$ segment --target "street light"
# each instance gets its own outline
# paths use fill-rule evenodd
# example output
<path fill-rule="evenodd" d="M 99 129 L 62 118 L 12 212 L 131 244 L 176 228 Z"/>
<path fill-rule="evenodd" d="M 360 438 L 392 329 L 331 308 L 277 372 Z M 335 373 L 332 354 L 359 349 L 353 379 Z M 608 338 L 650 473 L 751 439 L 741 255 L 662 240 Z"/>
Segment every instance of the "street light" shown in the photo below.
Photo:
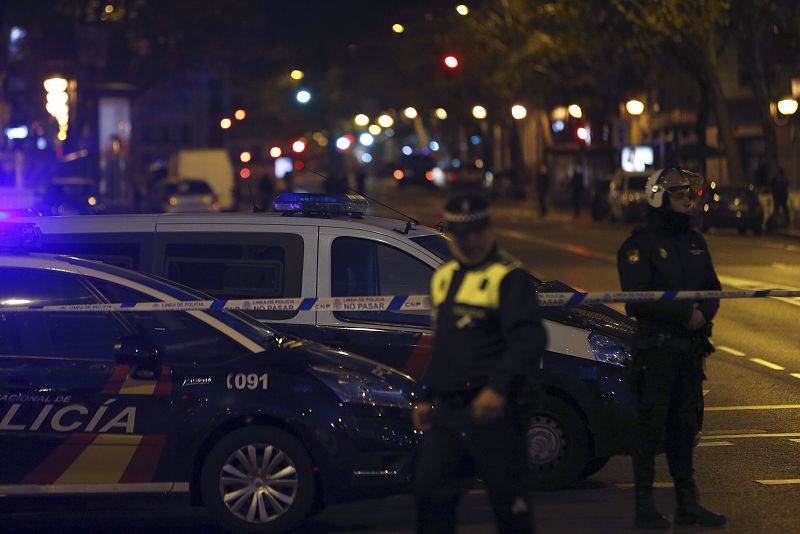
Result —
<path fill-rule="evenodd" d="M 364 146 L 370 146 L 373 144 L 374 140 L 373 136 L 371 134 L 367 133 L 362 133 L 359 137 L 359 142 Z"/>
<path fill-rule="evenodd" d="M 300 80 L 304 78 L 304 72 L 298 69 L 291 70 L 290 77 L 295 80 Z"/>
<path fill-rule="evenodd" d="M 419 115 L 418 114 L 417 110 L 413 107 L 408 106 L 410 107 L 405 108 L 403 113 L 405 114 L 403 115 L 409 119 L 413 119 L 415 118 Z"/>
<path fill-rule="evenodd" d="M 306 146 L 306 143 L 304 139 L 296 139 L 292 144 L 292 150 L 296 153 L 301 153 L 305 150 Z"/>
<path fill-rule="evenodd" d="M 232 122 L 230 118 L 223 118 L 220 122 L 220 127 L 223 129 L 228 129 L 232 126 Z"/>
<path fill-rule="evenodd" d="M 477 105 L 472 108 L 472 113 L 473 117 L 479 120 L 482 120 L 486 118 L 488 113 L 487 112 L 486 108 L 480 105 Z"/>
<path fill-rule="evenodd" d="M 630 115 L 636 116 L 641 115 L 644 111 L 644 103 L 636 99 L 632 99 L 626 102 L 625 107 L 627 111 Z"/>
<path fill-rule="evenodd" d="M 469 7 L 464 4 L 460 4 L 455 7 L 458 14 L 462 16 L 465 16 L 469 14 Z"/>
<path fill-rule="evenodd" d="M 235 119 L 240 120 L 244 120 L 246 117 L 246 111 L 243 109 L 237 109 L 234 114 Z"/>
<path fill-rule="evenodd" d="M 252 154 L 248 151 L 242 151 L 240 155 L 240 160 L 242 163 L 246 163 L 250 162 L 252 158 Z"/>
<path fill-rule="evenodd" d="M 386 114 L 381 114 L 377 119 L 377 124 L 383 128 L 389 128 L 393 125 L 393 121 L 392 117 Z"/>
<path fill-rule="evenodd" d="M 511 111 L 512 117 L 517 120 L 524 119 L 527 115 L 527 110 L 525 106 L 517 104 L 512 106 Z"/>
<path fill-rule="evenodd" d="M 363 114 L 358 114 L 353 118 L 354 123 L 358 126 L 366 126 L 369 122 L 369 118 L 367 115 Z"/>
<path fill-rule="evenodd" d="M 398 23 L 396 23 L 392 25 L 392 30 L 393 32 L 398 34 L 403 33 L 405 29 L 403 25 Z"/>
<path fill-rule="evenodd" d="M 574 118 L 578 119 L 582 118 L 583 115 L 582 110 L 580 106 L 576 104 L 573 104 L 568 106 L 567 110 L 569 115 Z"/>
<path fill-rule="evenodd" d="M 441 120 L 446 120 L 448 116 L 447 112 L 445 109 L 440 107 L 435 110 L 435 114 L 438 119 Z"/>
<path fill-rule="evenodd" d="M 798 108 L 798 101 L 794 99 L 790 98 L 786 98 L 778 101 L 777 106 L 778 111 L 783 115 L 792 115 L 797 112 Z"/>
<path fill-rule="evenodd" d="M 453 55 L 448 55 L 444 57 L 443 61 L 446 67 L 451 70 L 456 69 L 459 65 L 459 61 L 457 57 Z"/>
<path fill-rule="evenodd" d="M 269 151 L 269 155 L 274 158 L 277 158 L 281 156 L 282 152 L 281 148 L 277 146 L 272 146 Z"/>
<path fill-rule="evenodd" d="M 304 89 L 303 90 L 299 90 L 296 94 L 296 99 L 299 103 L 304 104 L 308 103 L 311 99 L 311 93 Z"/>

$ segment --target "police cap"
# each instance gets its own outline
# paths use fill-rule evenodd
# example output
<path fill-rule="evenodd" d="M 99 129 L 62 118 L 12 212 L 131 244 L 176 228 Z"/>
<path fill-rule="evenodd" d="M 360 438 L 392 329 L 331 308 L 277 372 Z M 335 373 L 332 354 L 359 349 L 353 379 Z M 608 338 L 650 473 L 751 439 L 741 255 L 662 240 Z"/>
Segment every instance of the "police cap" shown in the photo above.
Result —
<path fill-rule="evenodd" d="M 489 226 L 490 218 L 489 204 L 486 198 L 480 195 L 474 194 L 462 194 L 452 197 L 445 206 L 444 215 L 447 231 L 452 233 L 461 234 L 479 231 Z"/>

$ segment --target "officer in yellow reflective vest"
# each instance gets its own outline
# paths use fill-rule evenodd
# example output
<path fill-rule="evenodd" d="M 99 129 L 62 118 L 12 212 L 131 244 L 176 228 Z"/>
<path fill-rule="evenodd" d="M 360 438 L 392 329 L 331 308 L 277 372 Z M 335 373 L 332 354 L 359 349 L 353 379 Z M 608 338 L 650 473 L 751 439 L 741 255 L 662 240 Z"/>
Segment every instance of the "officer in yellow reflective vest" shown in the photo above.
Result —
<path fill-rule="evenodd" d="M 546 340 L 532 277 L 517 260 L 498 248 L 491 227 L 488 201 L 478 195 L 459 195 L 447 202 L 444 216 L 455 259 L 441 266 L 432 277 L 431 293 L 434 307 L 435 342 L 429 366 L 422 380 L 421 395 L 413 413 L 415 427 L 424 433 L 418 456 L 414 483 L 417 506 L 417 530 L 421 533 L 449 533 L 455 531 L 455 514 L 461 492 L 472 471 L 476 469 L 485 482 L 501 534 L 534 532 L 532 505 L 524 474 L 527 464 L 518 399 L 520 390 L 526 380 L 532 380 Z"/>

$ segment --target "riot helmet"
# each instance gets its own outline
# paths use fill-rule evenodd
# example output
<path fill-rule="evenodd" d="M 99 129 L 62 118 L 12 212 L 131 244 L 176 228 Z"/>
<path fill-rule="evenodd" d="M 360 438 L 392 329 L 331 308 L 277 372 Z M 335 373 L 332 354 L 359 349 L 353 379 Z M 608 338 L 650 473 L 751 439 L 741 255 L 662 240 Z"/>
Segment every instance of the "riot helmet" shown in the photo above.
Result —
<path fill-rule="evenodd" d="M 665 202 L 665 194 L 667 194 L 672 190 L 687 188 L 696 194 L 701 194 L 703 186 L 703 178 L 699 174 L 676 167 L 670 167 L 657 170 L 648 177 L 645 188 L 648 204 L 655 209 L 660 209 L 669 206 L 669 202 Z"/>

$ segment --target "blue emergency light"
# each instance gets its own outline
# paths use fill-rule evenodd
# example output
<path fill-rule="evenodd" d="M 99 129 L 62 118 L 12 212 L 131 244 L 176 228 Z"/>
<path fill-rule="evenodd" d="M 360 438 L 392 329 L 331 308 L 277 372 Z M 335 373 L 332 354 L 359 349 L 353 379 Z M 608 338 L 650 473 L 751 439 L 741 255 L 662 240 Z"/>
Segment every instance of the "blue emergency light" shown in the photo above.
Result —
<path fill-rule="evenodd" d="M 23 223 L 5 222 L 0 218 L 0 250 L 25 251 L 38 248 L 41 243 L 41 230 L 35 223 Z"/>
<path fill-rule="evenodd" d="M 325 216 L 342 215 L 362 216 L 367 210 L 369 203 L 363 196 L 355 194 L 336 194 L 294 193 L 282 193 L 275 198 L 273 205 L 275 210 L 285 215 L 298 214 L 312 214 Z"/>

